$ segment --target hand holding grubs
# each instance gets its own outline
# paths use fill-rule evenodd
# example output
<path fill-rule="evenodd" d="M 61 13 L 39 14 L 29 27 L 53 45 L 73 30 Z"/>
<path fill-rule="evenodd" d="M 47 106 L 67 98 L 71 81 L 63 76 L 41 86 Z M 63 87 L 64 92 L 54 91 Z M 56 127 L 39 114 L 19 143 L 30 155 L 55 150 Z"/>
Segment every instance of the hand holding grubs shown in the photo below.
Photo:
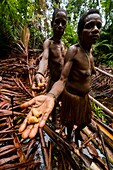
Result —
<path fill-rule="evenodd" d="M 45 124 L 48 118 L 48 117 L 52 110 L 54 106 L 54 98 L 50 96 L 45 95 L 42 95 L 35 97 L 27 102 L 26 102 L 20 106 L 22 107 L 20 108 L 26 108 L 30 106 L 32 106 L 31 110 L 30 111 L 25 119 L 21 125 L 20 124 L 19 132 L 22 133 L 22 138 L 24 138 L 24 139 L 28 137 L 32 138 L 36 136 L 37 133 L 39 128 L 42 128 Z"/>
<path fill-rule="evenodd" d="M 39 119 L 38 119 L 41 115 L 40 111 L 37 111 L 36 108 L 32 108 L 31 111 L 33 116 L 28 116 L 27 119 L 28 124 L 32 124 L 40 122 L 39 121 Z"/>
<path fill-rule="evenodd" d="M 46 87 L 45 83 L 38 83 L 38 85 L 35 84 L 37 83 L 33 83 L 32 86 L 32 90 L 37 91 L 43 91 Z"/>
<path fill-rule="evenodd" d="M 33 81 L 32 86 L 32 90 L 37 91 L 39 92 L 44 90 L 46 87 L 46 82 L 45 84 L 46 81 L 44 77 L 45 76 L 43 76 L 40 74 L 36 74 Z"/>
<path fill-rule="evenodd" d="M 41 114 L 38 110 L 37 112 L 37 109 L 32 107 L 30 111 L 25 119 L 21 125 L 19 129 L 19 132 L 22 133 L 22 138 L 24 138 L 24 139 L 28 137 L 32 138 L 37 134 L 39 125 L 39 116 L 41 116 Z M 37 118 L 36 116 L 37 114 Z"/>

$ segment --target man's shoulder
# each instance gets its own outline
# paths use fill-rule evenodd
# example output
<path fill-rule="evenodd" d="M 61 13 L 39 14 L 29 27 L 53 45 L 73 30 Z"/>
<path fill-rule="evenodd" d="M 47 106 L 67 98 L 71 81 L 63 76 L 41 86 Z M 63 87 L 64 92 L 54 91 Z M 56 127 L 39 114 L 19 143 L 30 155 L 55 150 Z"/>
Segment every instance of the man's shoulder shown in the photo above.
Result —
<path fill-rule="evenodd" d="M 73 53 L 77 53 L 77 48 L 78 50 L 77 44 L 73 44 L 75 45 L 71 45 L 69 48 L 69 51 L 72 51 Z"/>
<path fill-rule="evenodd" d="M 49 47 L 51 43 L 51 38 L 50 40 L 49 38 L 45 40 L 43 44 L 44 47 Z"/>
<path fill-rule="evenodd" d="M 68 48 L 67 53 L 65 57 L 65 61 L 72 61 L 75 57 L 75 56 L 77 53 L 78 49 L 75 43 L 74 45 L 72 45 Z"/>
<path fill-rule="evenodd" d="M 49 38 L 45 40 L 44 43 L 50 43 L 51 41 L 51 39 Z"/>

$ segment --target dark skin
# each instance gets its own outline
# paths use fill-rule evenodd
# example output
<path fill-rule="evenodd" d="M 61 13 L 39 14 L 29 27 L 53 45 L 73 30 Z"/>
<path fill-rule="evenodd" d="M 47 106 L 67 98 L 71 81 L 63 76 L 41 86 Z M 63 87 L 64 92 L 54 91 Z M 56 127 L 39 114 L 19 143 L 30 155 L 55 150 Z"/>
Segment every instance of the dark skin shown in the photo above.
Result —
<path fill-rule="evenodd" d="M 49 93 L 46 95 L 37 96 L 30 101 L 23 104 L 23 108 L 25 108 L 32 105 L 36 107 L 37 111 L 41 111 L 42 115 L 38 124 L 37 130 L 40 126 L 41 129 L 45 124 L 47 119 L 53 108 L 55 103 L 54 102 L 55 99 L 51 93 L 53 93 L 57 99 L 62 92 L 64 88 L 64 87 L 68 86 L 73 92 L 75 91 L 76 92 L 77 91 L 81 93 L 86 94 L 90 91 L 91 85 L 91 75 L 95 72 L 92 54 L 92 46 L 96 41 L 99 38 L 101 29 L 102 21 L 100 15 L 95 13 L 96 14 L 89 14 L 85 19 L 85 24 L 83 30 L 80 32 L 78 32 L 79 38 L 79 44 L 77 45 L 72 45 L 67 52 L 66 56 L 65 57 L 65 64 L 62 71 L 60 79 L 55 83 Z M 27 130 L 27 119 L 25 119 L 26 121 L 24 121 L 22 125 L 20 127 L 20 132 L 25 133 L 26 128 Z M 32 129 L 31 127 L 32 132 L 34 132 L 35 132 L 35 125 L 32 125 Z M 90 67 L 92 65 L 92 71 L 91 73 Z M 29 136 L 28 132 L 25 138 Z M 37 134 L 33 133 L 33 137 Z M 87 52 L 88 57 L 87 59 L 86 54 Z M 71 132 L 72 128 L 68 130 Z M 73 63 L 73 68 L 72 66 Z"/>
<path fill-rule="evenodd" d="M 36 81 L 36 86 L 37 85 L 41 83 L 45 84 L 45 80 L 44 76 L 43 76 L 46 72 L 48 68 L 49 70 L 49 82 L 47 88 L 50 90 L 55 81 L 57 81 L 60 77 L 61 72 L 63 64 L 64 64 L 64 58 L 66 51 L 64 43 L 61 40 L 62 36 L 64 33 L 66 26 L 66 21 L 67 17 L 65 12 L 61 10 L 57 12 L 54 19 L 51 24 L 53 31 L 53 37 L 50 38 L 46 40 L 45 41 L 43 45 L 43 49 L 42 58 L 39 64 L 39 68 L 38 71 L 39 73 L 36 74 L 34 79 L 35 81 L 34 81 L 32 89 L 36 89 L 35 85 L 34 85 Z M 43 90 L 43 85 L 42 87 L 38 87 L 38 90 Z M 40 73 L 44 74 L 43 75 L 39 74 Z M 54 81 L 52 80 L 54 77 Z M 53 81 L 52 83 L 51 85 L 51 81 Z"/>
<path fill-rule="evenodd" d="M 80 43 L 82 47 L 81 49 L 80 44 L 77 48 L 76 45 L 72 45 L 69 49 L 66 55 L 66 62 L 62 72 L 60 80 L 55 83 L 50 92 L 55 94 L 56 97 L 58 97 L 61 92 L 64 88 L 66 82 L 68 84 L 65 86 L 71 86 L 69 87 L 76 91 L 80 91 L 82 93 L 87 93 L 90 91 L 91 85 L 91 74 L 89 68 L 88 60 L 85 53 L 84 52 L 83 48 L 87 51 L 89 60 L 90 60 L 90 65 L 94 65 L 93 61 L 92 52 L 92 46 L 96 41 L 99 38 L 101 29 L 101 19 L 99 15 L 97 14 L 90 14 L 90 15 L 86 17 L 86 23 L 85 23 L 83 31 L 80 34 L 80 39 L 79 43 Z M 71 69 L 73 61 L 74 60 L 76 60 L 77 61 L 75 66 L 73 66 L 73 70 L 72 71 Z M 70 69 L 72 72 L 73 73 L 75 70 L 75 74 L 71 74 L 70 73 Z M 87 28 L 87 25 L 90 25 L 90 22 L 92 26 Z M 87 72 L 89 72 L 89 76 L 85 76 Z M 100 25 L 99 28 L 96 26 Z M 56 90 L 56 86 L 57 88 L 59 90 Z M 87 38 L 87 42 L 86 40 Z M 78 53 L 77 51 L 78 49 Z"/>

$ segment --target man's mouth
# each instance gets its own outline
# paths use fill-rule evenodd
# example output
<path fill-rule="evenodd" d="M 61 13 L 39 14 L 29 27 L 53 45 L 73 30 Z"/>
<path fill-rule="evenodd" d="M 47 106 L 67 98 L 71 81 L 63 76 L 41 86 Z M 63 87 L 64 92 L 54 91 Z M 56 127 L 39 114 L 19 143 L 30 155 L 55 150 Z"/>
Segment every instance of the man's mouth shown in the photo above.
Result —
<path fill-rule="evenodd" d="M 92 38 L 96 40 L 97 39 L 99 38 L 99 35 L 95 34 L 97 35 L 92 34 L 94 35 L 91 35 Z"/>
<path fill-rule="evenodd" d="M 62 33 L 64 31 L 62 30 L 57 30 L 57 32 Z"/>

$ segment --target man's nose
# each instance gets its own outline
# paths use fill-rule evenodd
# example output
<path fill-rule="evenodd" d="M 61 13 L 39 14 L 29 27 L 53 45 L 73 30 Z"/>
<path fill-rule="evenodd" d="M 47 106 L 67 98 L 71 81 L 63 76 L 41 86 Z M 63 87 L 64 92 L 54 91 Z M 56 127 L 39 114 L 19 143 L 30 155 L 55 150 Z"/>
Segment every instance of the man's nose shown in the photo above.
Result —
<path fill-rule="evenodd" d="M 62 23 L 60 23 L 58 27 L 61 28 L 62 28 Z"/>
<path fill-rule="evenodd" d="M 99 32 L 99 30 L 97 26 L 98 25 L 94 25 L 93 30 L 91 31 L 95 32 Z"/>

